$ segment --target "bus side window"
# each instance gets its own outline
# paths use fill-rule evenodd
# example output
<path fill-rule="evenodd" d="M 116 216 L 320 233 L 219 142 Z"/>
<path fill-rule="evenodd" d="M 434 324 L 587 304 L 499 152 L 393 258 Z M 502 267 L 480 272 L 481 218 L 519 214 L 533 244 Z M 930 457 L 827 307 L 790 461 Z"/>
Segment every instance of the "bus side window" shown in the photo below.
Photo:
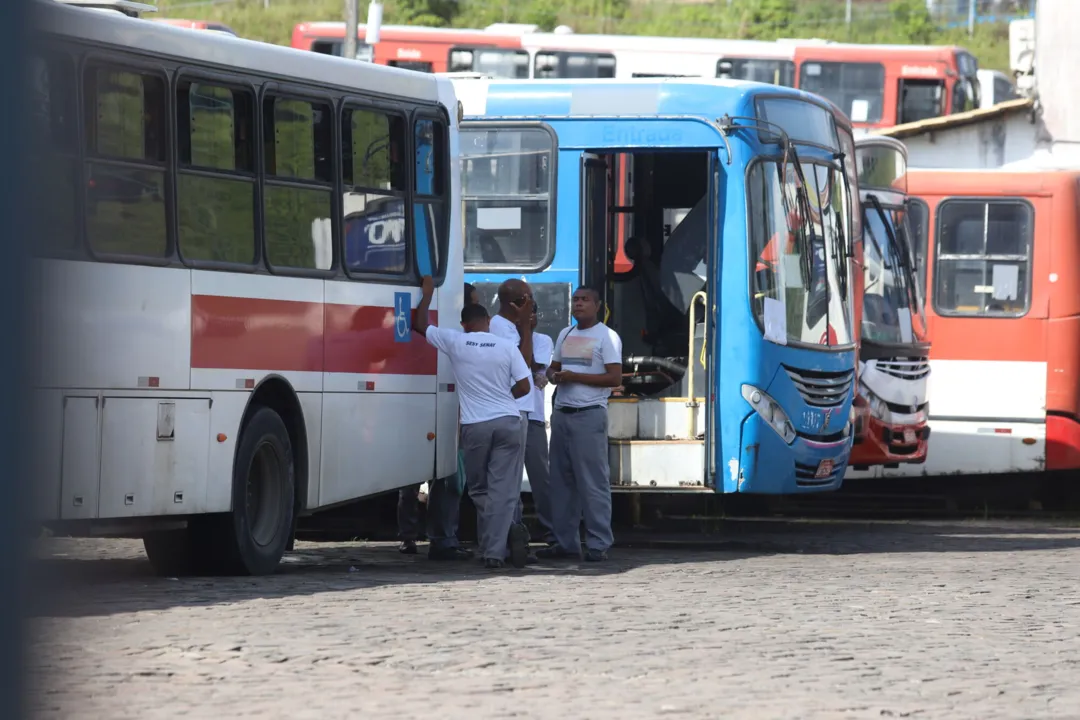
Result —
<path fill-rule="evenodd" d="M 43 246 L 35 249 L 44 254 L 70 253 L 76 250 L 78 243 L 77 205 L 79 168 L 77 142 L 75 72 L 72 60 L 64 55 L 34 54 L 28 64 L 28 87 L 30 118 L 29 124 L 31 152 L 37 160 L 27 165 L 31 174 L 29 186 L 34 198 L 30 206 L 50 209 L 36 218 Z"/>
<path fill-rule="evenodd" d="M 86 171 L 86 233 L 91 249 L 98 253 L 163 259 L 168 253 L 168 240 L 165 197 L 166 192 L 168 125 L 166 114 L 166 79 L 161 73 L 122 68 L 94 62 L 86 66 L 84 77 L 85 142 L 88 159 Z"/>
<path fill-rule="evenodd" d="M 417 118 L 414 127 L 414 144 L 416 169 L 415 192 L 413 207 L 413 231 L 419 275 L 441 276 L 448 239 L 448 208 L 446 196 L 448 163 L 447 159 L 446 126 L 442 121 L 426 118 Z"/>
<path fill-rule="evenodd" d="M 266 259 L 271 268 L 291 268 L 303 270 L 327 270 L 333 268 L 333 245 L 331 217 L 333 178 L 331 158 L 333 111 L 330 104 L 270 95 L 264 101 L 263 115 L 265 168 L 264 217 Z"/>
<path fill-rule="evenodd" d="M 375 273 L 395 275 L 404 275 L 407 265 L 407 251 L 405 215 L 407 166 L 404 156 L 406 144 L 406 121 L 403 116 L 374 110 L 347 107 L 342 114 L 343 228 L 344 262 L 347 273 Z"/>
<path fill-rule="evenodd" d="M 1029 204 L 1016 199 L 1003 198 L 989 201 L 960 199 L 948 199 L 939 204 L 933 305 L 938 315 L 1021 317 L 1028 312 L 1031 293 L 1030 280 L 1034 214 Z"/>
<path fill-rule="evenodd" d="M 234 263 L 251 266 L 257 259 L 255 227 L 255 190 L 254 95 L 250 90 L 229 88 L 193 80 L 182 80 L 177 87 L 177 130 L 179 171 L 177 181 L 178 246 L 181 257 L 186 260 Z"/>

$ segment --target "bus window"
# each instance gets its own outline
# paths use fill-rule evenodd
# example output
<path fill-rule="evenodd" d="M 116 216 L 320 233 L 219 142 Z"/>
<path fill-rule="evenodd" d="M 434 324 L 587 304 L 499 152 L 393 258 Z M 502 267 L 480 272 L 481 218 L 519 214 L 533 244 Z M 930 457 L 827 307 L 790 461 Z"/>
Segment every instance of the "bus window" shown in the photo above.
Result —
<path fill-rule="evenodd" d="M 342 142 L 344 258 L 346 273 L 371 273 L 404 274 L 406 267 L 405 216 L 406 167 L 403 156 L 406 136 L 406 122 L 403 116 L 364 109 L 346 107 L 342 115 Z"/>
<path fill-rule="evenodd" d="M 732 79 L 753 81 L 793 87 L 795 79 L 794 62 L 786 60 L 738 58 L 722 58 L 717 63 L 716 77 L 723 79 Z"/>
<path fill-rule="evenodd" d="M 448 68 L 450 72 L 474 72 L 491 75 L 496 78 L 525 79 L 529 77 L 529 60 L 527 52 L 520 50 L 489 48 L 479 49 L 456 47 L 450 50 Z"/>
<path fill-rule="evenodd" d="M 71 251 L 77 247 L 78 234 L 76 221 L 79 168 L 77 160 L 77 125 L 75 103 L 75 69 L 71 60 L 63 56 L 35 55 L 29 61 L 29 99 L 30 121 L 28 125 L 31 153 L 38 159 L 27 166 L 32 175 L 28 186 L 35 199 L 30 206 L 50 209 L 36 218 L 44 253 Z"/>
<path fill-rule="evenodd" d="M 94 63 L 87 66 L 84 77 L 85 131 L 88 154 L 93 158 L 88 164 L 86 184 L 87 238 L 93 250 L 100 253 L 161 258 L 167 254 L 167 228 L 165 200 L 167 126 L 165 78 L 157 73 L 136 71 Z"/>
<path fill-rule="evenodd" d="M 480 269 L 501 268 L 517 271 L 539 271 L 550 261 L 554 247 L 550 206 L 552 198 L 554 171 L 554 142 L 552 136 L 542 127 L 492 130 L 470 129 L 461 131 L 462 184 L 465 207 L 465 262 L 467 267 Z"/>
<path fill-rule="evenodd" d="M 264 197 L 266 257 L 271 267 L 311 270 L 326 270 L 332 267 L 332 241 L 330 234 L 332 187 L 332 110 L 331 105 L 290 98 L 269 96 L 264 101 L 265 186 Z"/>
<path fill-rule="evenodd" d="M 433 67 L 432 63 L 419 61 L 395 60 L 389 60 L 388 66 L 411 70 L 419 72 L 429 73 L 433 73 Z"/>
<path fill-rule="evenodd" d="M 900 96 L 897 123 L 902 124 L 942 116 L 944 108 L 944 82 L 939 80 L 919 80 L 901 79 L 900 84 Z"/>
<path fill-rule="evenodd" d="M 177 131 L 179 162 L 177 185 L 178 244 L 181 257 L 187 260 L 227 262 L 251 265 L 256 259 L 255 216 L 255 181 L 254 96 L 251 91 L 234 89 L 184 79 L 177 88 Z"/>
<path fill-rule="evenodd" d="M 881 121 L 883 112 L 885 88 L 885 67 L 880 63 L 820 62 L 809 61 L 802 64 L 799 85 L 800 89 L 823 96 L 834 103 L 855 123 L 876 123 Z"/>
<path fill-rule="evenodd" d="M 949 199 L 939 204 L 935 272 L 934 306 L 938 315 L 994 316 L 1023 316 L 1030 305 L 1030 286 L 1029 281 L 1033 231 L 1033 210 L 1027 203 L 1013 199 L 983 200 Z"/>
<path fill-rule="evenodd" d="M 615 78 L 615 57 L 611 54 L 545 51 L 537 53 L 534 62 L 534 78 L 545 78 L 580 79 L 587 78 Z"/>
<path fill-rule="evenodd" d="M 926 299 L 928 261 L 927 257 L 928 227 L 929 210 L 925 202 L 917 198 L 908 198 L 907 205 L 907 216 L 908 224 L 911 234 L 911 251 L 913 255 L 921 297 Z"/>
<path fill-rule="evenodd" d="M 413 206 L 413 229 L 418 269 L 421 275 L 439 275 L 441 250 L 446 238 L 446 221 L 447 207 L 445 201 L 446 173 L 446 130 L 444 124 L 436 120 L 424 118 L 416 120 L 415 129 L 416 175 L 415 200 Z"/>

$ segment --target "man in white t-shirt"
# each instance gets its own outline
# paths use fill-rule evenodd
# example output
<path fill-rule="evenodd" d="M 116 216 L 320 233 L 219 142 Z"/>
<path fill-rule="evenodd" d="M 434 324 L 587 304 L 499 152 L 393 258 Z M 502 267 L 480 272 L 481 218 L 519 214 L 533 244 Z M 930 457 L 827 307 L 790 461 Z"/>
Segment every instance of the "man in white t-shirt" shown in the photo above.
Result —
<path fill-rule="evenodd" d="M 604 561 L 612 544 L 607 402 L 612 390 L 622 385 L 622 343 L 617 333 L 598 320 L 602 298 L 596 290 L 582 287 L 573 293 L 571 309 L 576 324 L 564 329 L 556 340 L 548 377 L 557 387 L 551 423 L 550 459 L 550 489 L 556 544 L 537 552 L 537 556 L 546 558 L 581 557 L 580 524 L 583 518 L 586 531 L 586 561 Z"/>
<path fill-rule="evenodd" d="M 542 541 L 551 546 L 555 541 L 551 510 L 548 436 L 546 426 L 546 410 L 544 389 L 548 384 L 545 372 L 551 361 L 553 350 L 552 340 L 546 335 L 535 331 L 538 321 L 538 307 L 534 300 L 531 324 L 533 355 L 533 389 L 531 395 L 533 406 L 527 413 L 528 421 L 524 464 L 529 480 L 533 501 L 538 520 L 543 532 Z"/>
<path fill-rule="evenodd" d="M 520 531 L 525 527 L 513 521 L 520 498 L 521 478 L 517 463 L 522 451 L 519 413 L 516 400 L 529 395 L 531 371 L 513 344 L 491 334 L 487 310 L 481 305 L 466 305 L 461 314 L 462 332 L 429 325 L 427 320 L 434 287 L 432 279 L 426 275 L 422 281 L 422 296 L 413 317 L 413 330 L 425 336 L 428 343 L 449 357 L 455 376 L 460 408 L 461 432 L 467 488 L 476 507 L 480 553 L 487 568 L 503 568 L 508 557 L 516 567 L 523 567 L 528 559 L 528 536 Z"/>

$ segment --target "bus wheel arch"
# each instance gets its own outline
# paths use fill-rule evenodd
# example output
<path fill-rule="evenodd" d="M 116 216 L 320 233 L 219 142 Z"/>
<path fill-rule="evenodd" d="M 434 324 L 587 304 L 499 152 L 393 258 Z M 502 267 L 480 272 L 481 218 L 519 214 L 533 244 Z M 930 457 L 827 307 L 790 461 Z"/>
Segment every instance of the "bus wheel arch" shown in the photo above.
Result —
<path fill-rule="evenodd" d="M 296 392 L 290 383 L 280 375 L 271 374 L 263 378 L 250 395 L 239 425 L 240 433 L 260 407 L 266 407 L 276 412 L 284 423 L 291 443 L 294 468 L 295 503 L 294 518 L 306 509 L 309 483 L 309 454 L 306 425 L 303 414 L 303 410 Z M 234 452 L 234 465 L 239 447 L 238 443 Z"/>

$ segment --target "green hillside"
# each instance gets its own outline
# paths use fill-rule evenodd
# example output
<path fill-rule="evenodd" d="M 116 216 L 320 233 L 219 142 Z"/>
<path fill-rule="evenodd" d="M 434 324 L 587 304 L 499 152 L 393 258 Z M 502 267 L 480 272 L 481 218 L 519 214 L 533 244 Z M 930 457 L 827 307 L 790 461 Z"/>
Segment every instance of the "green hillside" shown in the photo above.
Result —
<path fill-rule="evenodd" d="M 723 0 L 685 2 L 634 0 L 384 0 L 384 23 L 468 27 L 483 27 L 494 22 L 520 22 L 536 24 L 547 30 L 564 23 L 579 33 L 594 32 L 618 34 L 760 39 L 807 37 L 869 43 L 961 44 L 975 54 L 982 68 L 1008 70 L 1008 24 L 979 25 L 973 37 L 964 29 L 937 29 L 926 11 L 924 0 L 894 0 L 889 3 L 856 4 L 850 27 L 844 21 L 844 3 L 840 0 Z M 343 20 L 343 0 L 269 0 L 269 8 L 264 8 L 264 0 L 236 0 L 196 6 L 191 0 L 159 0 L 160 16 L 225 22 L 244 37 L 285 45 L 289 44 L 293 26 L 304 21 Z M 366 18 L 367 0 L 360 0 L 361 23 Z"/>

